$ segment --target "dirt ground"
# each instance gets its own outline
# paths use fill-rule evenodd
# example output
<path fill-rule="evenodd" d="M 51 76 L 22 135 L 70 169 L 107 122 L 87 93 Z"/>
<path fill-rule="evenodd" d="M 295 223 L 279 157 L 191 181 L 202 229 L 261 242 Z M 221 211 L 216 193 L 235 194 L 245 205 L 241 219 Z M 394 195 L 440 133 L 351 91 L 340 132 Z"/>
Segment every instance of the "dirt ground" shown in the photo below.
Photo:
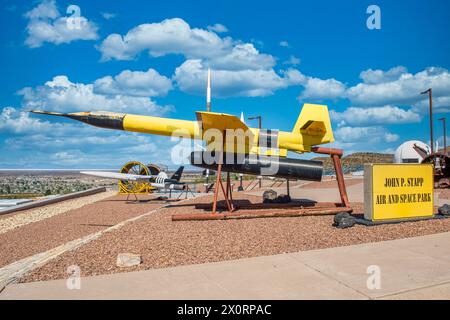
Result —
<path fill-rule="evenodd" d="M 337 229 L 332 226 L 334 216 L 311 216 L 288 218 L 272 218 L 237 220 L 201 221 L 181 221 L 173 222 L 171 218 L 172 214 L 205 212 L 205 209 L 196 209 L 193 203 L 209 203 L 212 196 L 206 196 L 169 208 L 165 208 L 110 233 L 104 234 L 101 238 L 73 251 L 64 254 L 47 264 L 24 276 L 20 281 L 27 282 L 66 278 L 67 266 L 78 265 L 81 269 L 82 276 L 87 276 L 156 268 L 212 262 L 258 256 L 350 245 L 411 237 L 450 231 L 450 219 L 444 219 L 367 227 L 359 225 L 349 229 Z M 140 266 L 123 269 L 116 267 L 117 254 L 129 252 L 141 255 L 143 262 Z M 262 198 L 236 193 L 235 198 L 241 201 L 260 202 Z M 362 203 L 352 203 L 355 213 L 362 214 Z"/>

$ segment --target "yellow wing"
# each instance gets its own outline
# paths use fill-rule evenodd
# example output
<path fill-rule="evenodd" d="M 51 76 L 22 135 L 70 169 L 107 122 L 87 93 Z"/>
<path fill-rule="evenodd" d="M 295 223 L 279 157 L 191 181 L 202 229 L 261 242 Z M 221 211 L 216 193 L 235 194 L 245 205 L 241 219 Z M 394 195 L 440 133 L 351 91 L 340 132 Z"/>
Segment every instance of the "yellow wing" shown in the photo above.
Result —
<path fill-rule="evenodd" d="M 201 129 L 202 127 L 203 132 L 210 129 L 216 129 L 223 132 L 227 129 L 235 129 L 233 130 L 241 129 L 245 132 L 250 128 L 238 118 L 236 116 L 222 113 L 206 112 L 196 112 L 197 121 L 201 124 Z"/>
<path fill-rule="evenodd" d="M 237 153 L 248 153 L 252 144 L 253 144 L 254 134 L 250 128 L 236 116 L 222 113 L 206 112 L 196 112 L 197 121 L 199 122 L 199 127 L 202 131 L 202 137 L 206 142 L 208 150 L 221 150 L 224 143 L 223 137 L 224 133 L 226 138 L 225 145 L 225 151 Z"/>

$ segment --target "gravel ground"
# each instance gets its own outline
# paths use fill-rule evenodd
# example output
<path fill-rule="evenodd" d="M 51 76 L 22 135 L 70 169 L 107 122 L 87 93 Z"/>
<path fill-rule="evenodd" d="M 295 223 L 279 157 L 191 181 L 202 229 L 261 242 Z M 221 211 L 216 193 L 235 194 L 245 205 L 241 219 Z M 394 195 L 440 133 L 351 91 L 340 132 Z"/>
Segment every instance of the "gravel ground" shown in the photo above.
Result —
<path fill-rule="evenodd" d="M 444 199 L 450 199 L 450 189 L 446 188 L 448 189 L 442 189 L 437 191 L 439 194 L 439 198 Z"/>
<path fill-rule="evenodd" d="M 262 188 L 260 189 L 267 189 L 272 187 L 274 188 L 281 187 L 285 187 L 286 185 L 285 179 L 284 181 L 277 181 L 277 182 L 270 180 L 266 179 L 262 179 Z M 250 183 L 252 187 L 244 191 L 256 191 L 260 190 L 259 185 L 259 184 L 252 180 L 244 180 L 243 183 L 243 188 L 246 189 Z M 291 187 L 295 187 L 301 185 L 301 184 L 310 183 L 309 181 L 304 181 L 299 180 L 295 181 L 290 181 L 290 185 Z M 205 187 L 203 183 L 198 183 L 200 184 L 196 184 L 196 190 L 201 192 L 205 192 Z M 237 192 L 237 188 L 240 186 L 240 182 L 236 180 L 233 180 L 232 183 L 234 192 Z M 273 185 L 275 183 L 275 187 Z"/>
<path fill-rule="evenodd" d="M 69 241 L 74 240 L 114 225 L 120 222 L 162 206 L 164 204 L 152 202 L 127 203 L 124 196 L 117 196 L 105 199 L 68 211 L 64 214 L 57 215 L 37 222 L 28 224 L 5 233 L 0 234 L 0 267 L 29 256 L 52 249 Z M 140 195 L 139 199 L 148 199 L 149 196 L 144 197 Z M 61 205 L 66 207 L 65 203 Z"/>
<path fill-rule="evenodd" d="M 30 223 L 37 222 L 69 211 L 75 209 L 80 208 L 84 206 L 110 197 L 118 193 L 115 191 L 109 191 L 83 197 L 46 206 L 8 214 L 6 215 L 0 216 L 0 235 L 14 229 L 21 227 Z"/>
<path fill-rule="evenodd" d="M 187 221 L 171 222 L 171 214 L 178 213 L 205 212 L 185 204 L 175 207 L 162 209 L 150 216 L 129 224 L 120 229 L 105 235 L 99 239 L 71 252 L 67 252 L 49 263 L 24 276 L 20 282 L 28 282 L 67 278 L 66 271 L 68 265 L 77 265 L 81 268 L 82 276 L 88 276 L 138 270 L 203 263 L 258 256 L 350 245 L 396 239 L 450 231 L 450 219 L 425 221 L 372 227 L 357 226 L 343 230 L 332 227 L 333 216 L 325 216 L 286 218 L 275 218 L 215 221 Z M 122 269 L 115 266 L 117 253 L 129 252 L 142 255 L 143 262 L 140 266 Z M 260 202 L 260 198 L 236 193 L 236 197 L 253 202 Z M 362 213 L 362 203 L 353 204 L 356 213 Z M 211 196 L 193 200 L 197 202 L 211 202 Z"/>
<path fill-rule="evenodd" d="M 337 182 L 334 178 L 334 180 L 330 180 L 319 182 L 314 182 L 306 184 L 300 187 L 303 188 L 307 189 L 324 188 L 337 188 Z M 355 178 L 353 179 L 347 179 L 345 180 L 345 184 L 347 188 L 354 185 L 361 184 L 365 181 L 362 179 Z"/>

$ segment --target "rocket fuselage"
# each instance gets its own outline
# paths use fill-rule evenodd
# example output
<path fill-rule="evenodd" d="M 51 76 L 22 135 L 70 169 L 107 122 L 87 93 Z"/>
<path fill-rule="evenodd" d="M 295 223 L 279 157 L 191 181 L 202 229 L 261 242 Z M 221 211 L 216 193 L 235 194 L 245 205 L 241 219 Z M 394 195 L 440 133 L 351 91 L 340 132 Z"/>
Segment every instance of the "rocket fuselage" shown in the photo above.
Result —
<path fill-rule="evenodd" d="M 206 112 L 196 112 L 197 119 L 194 121 L 148 116 L 100 111 L 68 113 L 67 114 L 38 110 L 30 112 L 41 114 L 71 118 L 97 127 L 166 136 L 171 136 L 202 140 L 206 141 L 208 153 L 213 150 L 224 152 L 226 160 L 222 162 L 224 171 L 281 177 L 284 178 L 317 181 L 321 180 L 323 168 L 322 163 L 318 161 L 305 160 L 286 158 L 287 152 L 292 151 L 300 153 L 313 151 L 313 147 L 322 144 L 329 143 L 334 141 L 328 109 L 325 105 L 304 104 L 292 131 L 267 130 L 256 128 L 250 128 L 242 121 L 232 115 L 222 113 Z M 204 153 L 194 153 L 190 156 L 193 165 L 209 169 L 216 169 L 218 164 L 204 160 Z M 237 157 L 244 156 L 236 161 L 228 162 L 228 154 L 232 154 Z"/>
<path fill-rule="evenodd" d="M 35 113 L 67 117 L 91 125 L 98 127 L 119 130 L 166 136 L 181 136 L 193 139 L 204 139 L 201 132 L 198 121 L 194 121 L 148 116 L 101 111 L 87 112 L 82 112 L 63 114 L 39 111 L 32 111 Z M 277 148 L 300 152 L 309 151 L 304 149 L 303 136 L 292 132 L 282 131 L 277 131 L 279 144 Z M 258 128 L 249 128 L 253 135 L 258 136 L 260 131 Z"/>
<path fill-rule="evenodd" d="M 190 158 L 191 164 L 198 167 L 209 169 L 216 170 L 220 161 L 222 162 L 222 170 L 226 172 L 244 173 L 253 175 L 270 176 L 295 180 L 295 179 L 313 181 L 321 181 L 323 170 L 323 163 L 319 161 L 297 159 L 276 157 L 272 157 L 252 155 L 242 155 L 227 153 L 222 153 L 222 159 L 218 158 L 214 158 L 214 154 L 207 151 L 196 151 L 191 153 Z"/>

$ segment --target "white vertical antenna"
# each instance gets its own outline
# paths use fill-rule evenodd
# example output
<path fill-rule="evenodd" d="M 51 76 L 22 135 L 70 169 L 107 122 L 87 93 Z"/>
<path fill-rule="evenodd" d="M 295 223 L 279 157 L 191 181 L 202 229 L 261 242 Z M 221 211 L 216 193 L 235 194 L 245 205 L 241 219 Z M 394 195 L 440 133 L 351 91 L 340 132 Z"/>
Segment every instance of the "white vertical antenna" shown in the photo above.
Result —
<path fill-rule="evenodd" d="M 207 112 L 210 112 L 211 110 L 211 70 L 212 69 L 208 68 L 207 86 L 207 93 L 206 91 L 207 98 L 207 102 L 206 106 L 207 108 Z"/>
<path fill-rule="evenodd" d="M 211 110 L 211 68 L 208 68 L 207 83 L 206 102 L 206 106 L 207 112 L 210 112 Z M 208 182 L 210 173 L 210 169 L 206 169 L 206 174 L 205 176 L 207 184 Z"/>

